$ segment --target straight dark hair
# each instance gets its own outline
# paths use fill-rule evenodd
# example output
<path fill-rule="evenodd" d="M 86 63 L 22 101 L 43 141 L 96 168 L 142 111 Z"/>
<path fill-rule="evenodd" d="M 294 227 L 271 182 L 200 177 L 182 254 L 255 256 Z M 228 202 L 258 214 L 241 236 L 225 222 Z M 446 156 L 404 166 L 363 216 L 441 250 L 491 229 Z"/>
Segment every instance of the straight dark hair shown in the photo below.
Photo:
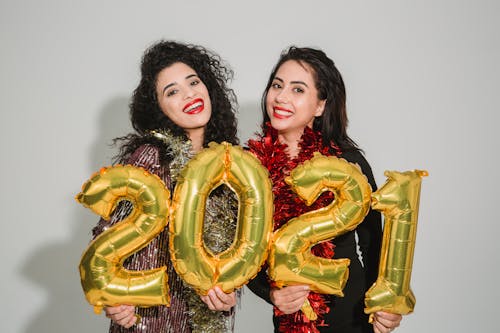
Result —
<path fill-rule="evenodd" d="M 261 103 L 261 107 L 263 115 L 263 127 L 270 119 L 266 110 L 266 100 L 268 91 L 271 86 L 277 72 L 281 66 L 288 61 L 296 61 L 302 65 L 308 65 L 313 71 L 313 76 L 318 94 L 319 100 L 326 100 L 324 112 L 321 116 L 315 118 L 313 125 L 313 130 L 320 132 L 323 139 L 324 145 L 331 146 L 332 144 L 337 146 L 343 151 L 356 150 L 360 150 L 357 144 L 348 136 L 347 131 L 348 120 L 346 110 L 346 97 L 345 86 L 341 75 L 334 63 L 322 50 L 305 47 L 300 47 L 292 46 L 282 52 L 278 62 L 273 69 L 262 97 Z"/>

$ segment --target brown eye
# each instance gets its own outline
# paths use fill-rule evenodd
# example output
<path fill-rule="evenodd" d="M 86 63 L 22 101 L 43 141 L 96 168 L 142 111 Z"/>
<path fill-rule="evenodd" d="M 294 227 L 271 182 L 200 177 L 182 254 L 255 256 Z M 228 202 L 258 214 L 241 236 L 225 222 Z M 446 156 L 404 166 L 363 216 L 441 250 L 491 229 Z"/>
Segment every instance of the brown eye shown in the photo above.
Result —
<path fill-rule="evenodd" d="M 172 96 L 176 94 L 177 94 L 178 90 L 174 89 L 169 91 L 168 91 L 166 95 L 168 97 Z"/>

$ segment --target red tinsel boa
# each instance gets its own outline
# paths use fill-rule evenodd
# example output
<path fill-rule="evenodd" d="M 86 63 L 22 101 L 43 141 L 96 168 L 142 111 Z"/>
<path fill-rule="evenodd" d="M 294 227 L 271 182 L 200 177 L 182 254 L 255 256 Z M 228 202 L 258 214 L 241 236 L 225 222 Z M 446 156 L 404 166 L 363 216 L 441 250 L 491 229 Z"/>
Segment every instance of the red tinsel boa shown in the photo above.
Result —
<path fill-rule="evenodd" d="M 284 180 L 296 166 L 312 158 L 315 151 L 327 156 L 331 155 L 329 147 L 323 145 L 321 134 L 306 127 L 299 143 L 300 152 L 296 158 L 291 159 L 286 151 L 287 145 L 279 143 L 277 131 L 267 124 L 265 130 L 265 135 L 256 140 L 249 140 L 248 145 L 250 150 L 268 170 L 273 185 L 274 203 L 275 210 L 274 215 L 274 230 L 278 229 L 290 220 L 307 212 L 327 206 L 333 199 L 333 192 L 324 192 L 311 206 L 307 206 L 291 189 Z M 323 295 L 310 291 L 308 298 L 310 304 L 319 318 L 314 321 L 310 321 L 301 310 L 292 314 L 285 314 L 275 307 L 274 314 L 279 320 L 279 332 L 314 333 L 319 333 L 318 326 L 326 326 L 323 316 L 331 310 Z M 334 245 L 328 241 L 315 245 L 312 249 L 312 253 L 317 256 L 327 258 L 333 258 L 334 252 Z M 338 157 L 341 153 L 340 148 L 332 145 L 331 147 Z"/>

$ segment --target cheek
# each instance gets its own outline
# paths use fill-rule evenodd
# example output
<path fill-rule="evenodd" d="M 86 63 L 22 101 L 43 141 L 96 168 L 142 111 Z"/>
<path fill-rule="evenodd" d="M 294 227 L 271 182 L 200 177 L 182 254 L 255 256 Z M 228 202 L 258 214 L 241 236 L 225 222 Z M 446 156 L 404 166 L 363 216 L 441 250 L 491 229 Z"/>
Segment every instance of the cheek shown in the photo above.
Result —
<path fill-rule="evenodd" d="M 170 104 L 172 103 L 164 102 L 160 102 L 159 104 L 160 108 L 164 114 L 170 118 L 171 118 L 174 113 L 172 112 L 173 108 L 174 107 Z"/>
<path fill-rule="evenodd" d="M 269 111 L 272 107 L 272 105 L 273 97 L 271 93 L 268 93 L 266 97 L 265 104 L 266 102 L 266 109 L 269 113 Z"/>
<path fill-rule="evenodd" d="M 198 84 L 200 85 L 195 86 L 194 91 L 198 94 L 205 99 L 210 99 L 210 94 L 207 89 L 206 86 L 202 85 Z"/>
<path fill-rule="evenodd" d="M 319 101 L 315 100 L 316 99 L 309 98 L 309 99 L 301 101 L 301 108 L 309 115 L 313 117 L 316 115 L 319 105 Z"/>
<path fill-rule="evenodd" d="M 270 104 L 266 104 L 266 112 L 269 118 L 274 118 L 272 117 L 273 113 L 273 110 L 271 105 Z"/>

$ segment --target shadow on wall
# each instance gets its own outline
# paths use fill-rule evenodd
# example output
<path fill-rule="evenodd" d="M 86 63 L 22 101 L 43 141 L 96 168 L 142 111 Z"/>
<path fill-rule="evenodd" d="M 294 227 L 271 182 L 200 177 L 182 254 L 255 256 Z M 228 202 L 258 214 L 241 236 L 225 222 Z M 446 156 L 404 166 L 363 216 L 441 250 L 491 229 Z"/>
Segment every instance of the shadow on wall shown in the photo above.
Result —
<path fill-rule="evenodd" d="M 69 217 L 64 217 L 72 226 L 71 238 L 59 243 L 49 244 L 37 250 L 28 260 L 21 272 L 29 280 L 43 289 L 47 295 L 47 302 L 40 312 L 26 326 L 25 333 L 84 332 L 107 332 L 108 320 L 102 313 L 100 316 L 94 315 L 92 306 L 86 302 L 81 286 L 78 269 L 79 261 L 91 238 L 91 231 L 99 219 L 89 210 L 80 205 L 73 199 L 80 189 L 78 186 L 73 193 L 65 193 L 61 194 L 68 198 L 65 202 L 73 208 Z M 80 181 L 82 185 L 99 167 L 111 165 L 111 158 L 117 151 L 109 146 L 113 138 L 127 134 L 130 130 L 128 111 L 128 98 L 119 97 L 112 100 L 103 107 L 97 126 L 99 127 L 98 135 L 90 149 L 88 176 Z"/>
<path fill-rule="evenodd" d="M 133 131 L 130 121 L 129 110 L 129 99 L 124 97 L 117 97 L 108 102 L 101 113 L 101 117 L 97 125 L 100 129 L 98 133 L 98 137 L 94 142 L 90 151 L 89 162 L 90 171 L 89 175 L 104 166 L 107 166 L 111 164 L 111 160 L 118 151 L 117 147 L 113 146 L 113 138 L 120 137 L 128 134 Z"/>
<path fill-rule="evenodd" d="M 238 125 L 238 130 L 240 141 L 240 146 L 245 146 L 248 139 L 251 138 L 255 138 L 255 133 L 260 131 L 260 126 L 262 119 L 260 105 L 258 102 L 247 102 L 240 104 L 239 111 L 237 115 Z"/>
<path fill-rule="evenodd" d="M 47 301 L 41 310 L 26 326 L 25 333 L 82 332 L 107 332 L 108 320 L 103 314 L 98 316 L 93 313 L 93 308 L 85 299 L 80 283 L 78 268 L 79 261 L 91 238 L 91 231 L 99 219 L 89 210 L 78 204 L 74 199 L 81 187 L 76 187 L 72 193 L 61 193 L 67 200 L 64 202 L 72 207 L 70 216 L 64 217 L 72 227 L 71 238 L 58 243 L 49 244 L 39 249 L 30 257 L 22 268 L 21 274 L 34 284 L 42 288 L 47 295 Z M 90 150 L 88 173 L 78 186 L 84 183 L 91 175 L 102 167 L 110 165 L 112 157 L 117 153 L 117 147 L 111 147 L 112 139 L 132 132 L 128 112 L 128 99 L 124 97 L 119 97 L 112 100 L 103 107 L 97 126 L 99 130 Z M 238 116 L 241 144 L 244 145 L 249 137 L 254 137 L 254 133 L 259 130 L 260 120 L 260 111 L 257 103 L 248 103 L 241 106 Z M 262 306 L 265 302 L 250 295 L 243 301 L 245 306 L 238 315 L 237 328 L 243 332 L 251 328 L 256 315 L 268 317 L 270 322 L 270 309 Z M 246 294 L 252 294 L 248 290 Z"/>

